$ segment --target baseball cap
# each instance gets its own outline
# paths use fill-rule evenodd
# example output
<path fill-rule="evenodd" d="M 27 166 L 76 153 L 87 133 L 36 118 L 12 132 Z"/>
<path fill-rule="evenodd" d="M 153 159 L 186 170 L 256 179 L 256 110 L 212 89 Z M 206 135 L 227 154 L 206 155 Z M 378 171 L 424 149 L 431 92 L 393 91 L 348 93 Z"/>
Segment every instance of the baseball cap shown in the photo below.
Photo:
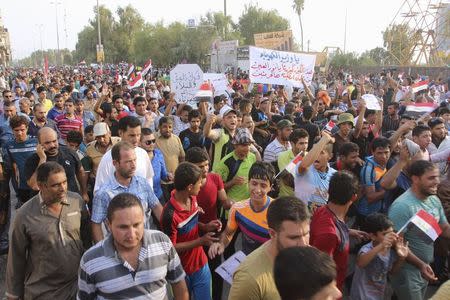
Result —
<path fill-rule="evenodd" d="M 353 126 L 354 122 L 354 118 L 352 114 L 348 113 L 343 113 L 339 115 L 337 125 L 344 124 L 342 123 L 347 123 L 347 122 L 352 124 Z"/>
<path fill-rule="evenodd" d="M 251 144 L 255 142 L 250 132 L 247 128 L 238 128 L 232 140 L 232 144 L 236 145 Z"/>
<path fill-rule="evenodd" d="M 103 122 L 99 122 L 94 125 L 93 132 L 94 137 L 101 136 L 102 136 L 108 133 L 109 131 L 108 125 L 107 124 Z"/>
<path fill-rule="evenodd" d="M 229 114 L 229 113 L 233 113 L 237 114 L 236 110 L 235 110 L 229 106 L 228 105 L 224 105 L 220 110 L 219 114 L 222 118 Z"/>

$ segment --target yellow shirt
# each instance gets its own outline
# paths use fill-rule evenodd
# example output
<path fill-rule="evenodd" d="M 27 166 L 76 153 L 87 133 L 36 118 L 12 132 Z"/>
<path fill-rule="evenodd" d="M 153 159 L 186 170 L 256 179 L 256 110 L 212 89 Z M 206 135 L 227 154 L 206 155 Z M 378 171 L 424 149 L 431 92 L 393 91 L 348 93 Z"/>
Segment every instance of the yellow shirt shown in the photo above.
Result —
<path fill-rule="evenodd" d="M 168 172 L 174 173 L 179 164 L 179 158 L 186 156 L 180 140 L 178 136 L 172 134 L 170 138 L 166 138 L 162 136 L 158 133 L 155 133 L 156 141 L 156 146 L 160 149 L 163 154 L 166 166 Z"/>

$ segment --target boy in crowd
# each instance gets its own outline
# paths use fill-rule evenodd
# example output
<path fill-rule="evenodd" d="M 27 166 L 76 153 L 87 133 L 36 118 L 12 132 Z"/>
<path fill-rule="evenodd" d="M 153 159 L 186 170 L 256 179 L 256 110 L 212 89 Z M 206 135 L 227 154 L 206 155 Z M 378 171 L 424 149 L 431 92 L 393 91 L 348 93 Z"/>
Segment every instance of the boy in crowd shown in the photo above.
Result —
<path fill-rule="evenodd" d="M 202 130 L 200 129 L 201 117 L 199 110 L 191 110 L 188 115 L 188 119 L 190 127 L 182 131 L 179 135 L 179 137 L 185 152 L 189 149 L 193 147 L 197 147 L 204 148 L 205 146 L 205 139 Z"/>
<path fill-rule="evenodd" d="M 399 269 L 405 260 L 409 252 L 407 243 L 405 244 L 402 238 L 393 231 L 393 223 L 385 215 L 378 213 L 367 216 L 365 231 L 370 235 L 371 241 L 362 247 L 359 251 L 350 294 L 351 300 L 361 300 L 365 299 L 376 300 L 383 300 L 385 295 L 385 291 L 387 284 L 387 277 L 388 273 L 393 273 Z"/>
<path fill-rule="evenodd" d="M 253 251 L 265 242 L 270 239 L 267 221 L 267 209 L 272 200 L 268 195 L 271 189 L 275 173 L 271 164 L 262 162 L 255 162 L 250 169 L 249 174 L 249 183 L 250 199 L 235 204 L 231 207 L 227 225 L 218 242 L 211 245 L 208 253 L 211 259 L 222 254 L 224 250 L 231 242 L 236 231 L 240 229 L 242 233 L 242 251 L 247 255 Z"/>
<path fill-rule="evenodd" d="M 201 209 L 198 205 L 196 197 L 200 190 L 202 182 L 202 172 L 200 168 L 191 163 L 186 162 L 180 164 L 177 168 L 174 175 L 174 189 L 171 193 L 171 197 L 164 207 L 161 219 L 161 223 L 162 231 L 169 237 L 178 253 L 183 267 L 186 273 L 186 281 L 189 291 L 195 300 L 206 300 L 211 299 L 211 274 L 208 265 L 208 260 L 202 246 L 209 246 L 219 239 L 214 237 L 215 232 L 221 231 L 221 226 L 220 222 L 209 223 L 205 227 L 211 230 L 201 237 L 199 235 L 199 224 L 198 220 Z"/>

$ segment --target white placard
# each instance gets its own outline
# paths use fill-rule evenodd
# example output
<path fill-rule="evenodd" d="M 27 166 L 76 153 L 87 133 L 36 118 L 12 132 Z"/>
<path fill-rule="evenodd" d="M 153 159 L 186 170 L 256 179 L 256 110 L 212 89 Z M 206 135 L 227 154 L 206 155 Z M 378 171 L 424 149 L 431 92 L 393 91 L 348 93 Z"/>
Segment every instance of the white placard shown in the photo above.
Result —
<path fill-rule="evenodd" d="M 256 83 L 287 85 L 291 85 L 295 87 L 301 87 L 301 77 L 303 76 L 307 84 L 310 84 L 313 76 L 316 56 L 308 54 L 298 53 L 279 51 L 254 47 L 249 47 L 249 54 L 250 61 L 249 78 L 251 82 Z"/>
<path fill-rule="evenodd" d="M 189 103 L 194 97 L 200 86 L 203 82 L 203 72 L 197 64 L 178 64 L 175 68 L 171 70 L 170 75 L 170 85 L 171 91 L 175 93 L 175 98 L 178 103 Z"/>
<path fill-rule="evenodd" d="M 221 264 L 220 266 L 215 269 L 215 272 L 219 274 L 225 281 L 231 285 L 233 280 L 233 275 L 241 263 L 245 260 L 246 256 L 242 251 L 238 251 Z"/>
<path fill-rule="evenodd" d="M 366 109 L 374 110 L 379 111 L 381 110 L 381 107 L 378 99 L 375 95 L 371 94 L 363 94 L 361 98 L 365 101 L 366 105 Z"/>
<path fill-rule="evenodd" d="M 226 92 L 232 92 L 234 91 L 230 90 L 231 88 L 225 74 L 219 73 L 204 73 L 203 76 L 203 81 L 209 81 L 214 88 L 215 94 L 216 95 L 220 95 L 225 93 Z"/>

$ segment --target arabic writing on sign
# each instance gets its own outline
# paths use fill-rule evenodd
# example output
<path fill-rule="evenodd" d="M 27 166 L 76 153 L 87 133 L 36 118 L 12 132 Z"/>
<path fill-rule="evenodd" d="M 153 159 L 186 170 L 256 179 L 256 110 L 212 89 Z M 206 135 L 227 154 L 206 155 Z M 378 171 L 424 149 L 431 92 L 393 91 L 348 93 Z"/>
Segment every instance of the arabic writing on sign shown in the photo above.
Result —
<path fill-rule="evenodd" d="M 179 64 L 170 72 L 171 84 L 171 89 L 175 94 L 175 99 L 180 103 L 184 103 L 188 102 L 193 99 L 200 86 L 203 81 L 203 73 L 199 66 L 194 64 Z"/>
<path fill-rule="evenodd" d="M 301 86 L 301 78 L 303 77 L 308 84 L 309 84 L 313 77 L 315 61 L 315 55 L 286 52 L 259 48 L 254 47 L 250 47 L 250 80 L 255 83 L 279 84 L 284 85 Z"/>

